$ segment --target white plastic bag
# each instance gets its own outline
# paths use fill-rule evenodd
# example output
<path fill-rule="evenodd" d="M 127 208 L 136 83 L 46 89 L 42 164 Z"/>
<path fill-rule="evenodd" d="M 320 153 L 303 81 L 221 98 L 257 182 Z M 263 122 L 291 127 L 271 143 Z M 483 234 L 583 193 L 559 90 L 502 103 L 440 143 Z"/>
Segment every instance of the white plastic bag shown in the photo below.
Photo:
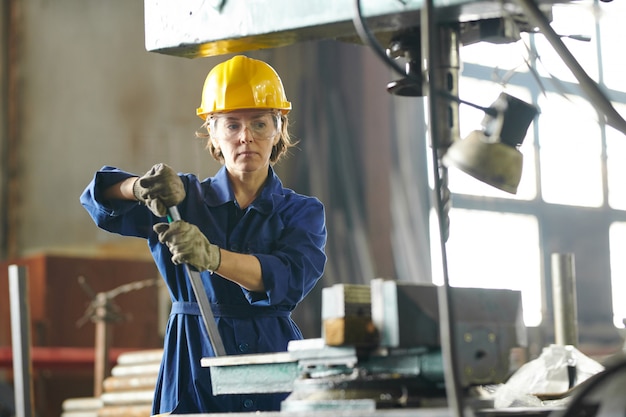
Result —
<path fill-rule="evenodd" d="M 509 379 L 506 383 L 499 386 L 494 395 L 494 407 L 499 408 L 533 406 L 539 406 L 543 405 L 542 401 L 535 395 L 540 394 L 560 394 L 566 392 L 570 387 L 570 377 L 568 373 L 568 366 L 575 366 L 575 377 L 574 385 L 579 384 L 595 374 L 604 370 L 603 366 L 594 360 L 588 357 L 572 346 L 551 345 L 543 349 L 539 357 L 521 366 Z"/>

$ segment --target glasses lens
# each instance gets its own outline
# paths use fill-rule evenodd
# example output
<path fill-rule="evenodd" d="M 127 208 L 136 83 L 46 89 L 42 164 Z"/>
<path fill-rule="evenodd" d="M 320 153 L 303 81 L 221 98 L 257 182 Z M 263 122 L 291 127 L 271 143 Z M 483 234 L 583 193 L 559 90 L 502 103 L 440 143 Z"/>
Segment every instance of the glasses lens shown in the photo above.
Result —
<path fill-rule="evenodd" d="M 226 114 L 214 116 L 214 133 L 221 135 L 227 140 L 239 140 L 246 130 L 257 140 L 267 140 L 274 137 L 277 132 L 277 115 L 273 113 L 265 112 L 261 113 L 256 113 L 248 115 L 236 114 Z"/>

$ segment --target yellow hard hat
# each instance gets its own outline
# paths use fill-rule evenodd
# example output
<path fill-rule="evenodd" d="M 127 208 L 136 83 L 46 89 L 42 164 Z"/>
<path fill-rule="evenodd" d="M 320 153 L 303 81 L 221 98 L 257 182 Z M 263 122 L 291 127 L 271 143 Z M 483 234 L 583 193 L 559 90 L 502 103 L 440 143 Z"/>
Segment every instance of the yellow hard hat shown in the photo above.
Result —
<path fill-rule="evenodd" d="M 282 82 L 279 76 L 271 66 L 262 61 L 239 55 L 215 66 L 207 76 L 203 88 L 201 105 L 196 112 L 199 117 L 206 119 L 209 114 L 216 112 L 225 112 L 243 109 L 280 109 L 284 115 L 291 110 L 291 103 L 287 100 Z"/>

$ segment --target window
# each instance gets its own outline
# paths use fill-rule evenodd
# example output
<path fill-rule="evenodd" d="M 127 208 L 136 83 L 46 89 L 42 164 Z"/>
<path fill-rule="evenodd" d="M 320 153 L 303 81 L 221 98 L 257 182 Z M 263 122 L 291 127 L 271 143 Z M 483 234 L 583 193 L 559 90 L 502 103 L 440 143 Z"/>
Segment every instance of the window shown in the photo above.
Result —
<path fill-rule="evenodd" d="M 623 255 L 626 247 L 626 222 L 617 222 L 611 225 L 610 232 L 611 268 L 612 295 L 615 327 L 624 327 L 626 316 L 626 303 L 624 302 L 623 295 L 626 294 L 626 259 Z"/>
<path fill-rule="evenodd" d="M 450 212 L 450 236 L 446 244 L 450 285 L 517 289 L 522 291 L 525 323 L 535 327 L 547 318 L 541 316 L 552 303 L 542 294 L 550 294 L 550 256 L 552 252 L 573 252 L 578 265 L 593 265 L 593 271 L 581 267 L 583 274 L 576 277 L 578 289 L 592 288 L 613 301 L 611 307 L 579 295 L 579 321 L 594 323 L 612 316 L 614 326 L 625 327 L 626 307 L 622 297 L 626 292 L 626 153 L 626 136 L 601 122 L 593 104 L 581 92 L 576 79 L 542 35 L 523 34 L 522 40 L 512 44 L 499 45 L 483 43 L 461 47 L 462 72 L 459 84 L 460 98 L 486 107 L 503 91 L 538 106 L 541 113 L 530 128 L 521 149 L 524 156 L 524 170 L 517 195 L 511 195 L 481 183 L 453 168 L 449 168 L 449 187 L 452 194 L 452 208 Z M 587 72 L 609 96 L 620 114 L 626 117 L 626 80 L 623 76 L 622 41 L 622 17 L 626 11 L 626 2 L 601 3 L 597 1 L 586 1 L 581 4 L 554 5 L 552 25 L 558 34 L 591 36 L 590 43 L 563 38 L 568 48 Z M 480 128 L 483 112 L 460 105 L 461 138 Z M 581 223 L 594 230 L 593 237 L 576 231 Z M 562 222 L 561 214 L 566 211 L 576 221 Z M 534 76 L 525 61 L 533 64 Z M 604 252 L 609 240 L 610 254 Z M 433 258 L 433 269 L 440 264 Z M 587 239 L 599 239 L 596 245 Z M 434 257 L 439 249 L 433 248 Z"/>
<path fill-rule="evenodd" d="M 564 97 L 556 93 L 549 93 L 539 97 L 538 103 L 542 116 L 538 124 L 538 130 L 542 194 L 544 200 L 549 203 L 594 207 L 600 207 L 603 202 L 601 159 L 601 132 L 596 120 L 589 116 L 596 115 L 591 105 L 581 97 L 575 96 Z"/>
<path fill-rule="evenodd" d="M 538 223 L 534 216 L 508 213 L 496 213 L 477 210 L 451 209 L 450 214 L 451 233 L 446 245 L 449 262 L 448 271 L 450 285 L 456 287 L 470 287 L 521 290 L 525 324 L 529 326 L 538 326 L 541 321 L 541 278 Z M 436 284 L 441 285 L 443 281 L 440 272 L 434 275 Z M 441 265 L 441 261 L 433 259 L 433 266 Z M 432 254 L 439 254 L 438 248 L 432 248 Z M 432 221 L 437 221 L 433 215 Z"/>
<path fill-rule="evenodd" d="M 608 128 L 606 131 L 607 153 L 607 169 L 608 191 L 608 203 L 613 209 L 622 210 L 626 210 L 626 188 L 624 185 L 624 178 L 626 178 L 626 141 L 623 134 L 612 129 Z M 619 106 L 620 114 L 626 114 L 626 106 Z"/>

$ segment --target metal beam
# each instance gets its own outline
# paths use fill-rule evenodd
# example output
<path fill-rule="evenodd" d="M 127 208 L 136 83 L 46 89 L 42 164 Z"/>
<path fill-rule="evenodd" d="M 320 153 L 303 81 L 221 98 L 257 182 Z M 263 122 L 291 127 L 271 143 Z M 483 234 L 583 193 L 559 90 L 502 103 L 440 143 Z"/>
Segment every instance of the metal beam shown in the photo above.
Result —
<path fill-rule="evenodd" d="M 193 58 L 284 46 L 305 41 L 331 39 L 359 42 L 352 20 L 355 13 L 352 0 L 227 0 L 222 2 L 198 0 L 144 0 L 145 26 L 145 43 L 148 51 Z M 371 29 L 382 39 L 389 38 L 393 33 L 403 29 L 419 26 L 423 0 L 396 0 L 392 1 L 362 0 L 361 7 Z M 513 3 L 508 2 L 505 8 L 501 0 L 433 0 L 434 6 L 437 10 L 438 21 L 462 22 L 497 17 L 507 14 L 517 14 L 521 10 Z M 561 1 L 539 0 L 542 5 L 550 5 Z"/>

